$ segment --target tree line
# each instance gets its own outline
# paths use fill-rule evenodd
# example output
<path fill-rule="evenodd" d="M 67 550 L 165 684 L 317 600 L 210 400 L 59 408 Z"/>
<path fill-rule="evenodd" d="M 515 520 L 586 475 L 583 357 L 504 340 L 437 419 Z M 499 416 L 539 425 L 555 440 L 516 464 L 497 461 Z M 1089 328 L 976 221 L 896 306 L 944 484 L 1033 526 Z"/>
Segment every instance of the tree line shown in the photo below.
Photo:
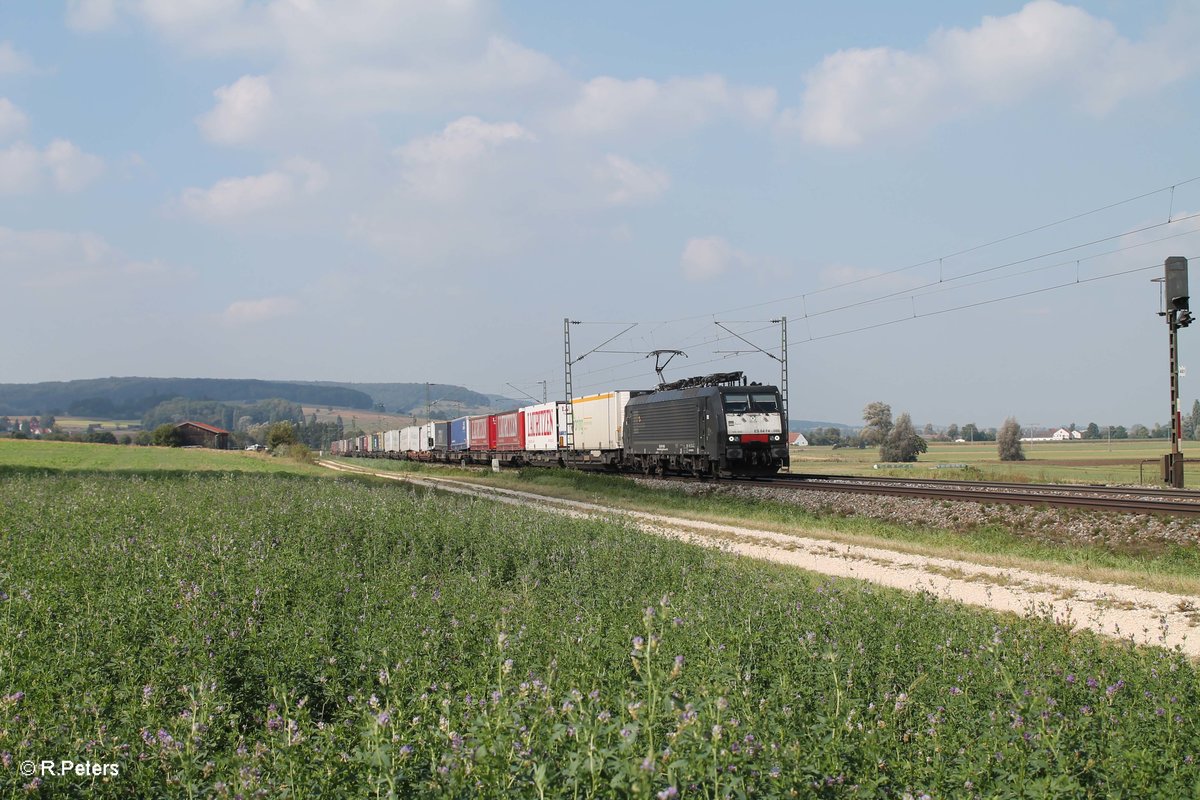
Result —
<path fill-rule="evenodd" d="M 879 447 L 881 461 L 903 463 L 916 461 L 919 455 L 927 451 L 929 440 L 956 441 L 996 441 L 999 459 L 1003 461 L 1025 460 L 1022 443 L 1022 427 L 1014 417 L 1008 417 L 1000 428 L 982 431 L 973 423 L 968 423 L 960 428 L 955 424 L 948 426 L 944 433 L 937 433 L 931 423 L 924 426 L 923 435 L 917 433 L 908 412 L 904 412 L 894 419 L 890 405 L 876 400 L 865 407 L 862 414 L 864 425 L 857 433 L 847 434 L 837 427 L 816 428 L 805 433 L 810 445 L 831 445 L 835 447 Z M 1109 426 L 1103 429 L 1094 422 L 1078 433 L 1082 439 L 1170 438 L 1170 426 L 1158 422 L 1152 430 L 1139 424 L 1127 429 L 1122 426 Z M 1181 426 L 1184 439 L 1200 440 L 1200 400 L 1195 400 L 1190 413 L 1182 416 Z M 1077 431 L 1073 422 L 1066 430 Z"/>

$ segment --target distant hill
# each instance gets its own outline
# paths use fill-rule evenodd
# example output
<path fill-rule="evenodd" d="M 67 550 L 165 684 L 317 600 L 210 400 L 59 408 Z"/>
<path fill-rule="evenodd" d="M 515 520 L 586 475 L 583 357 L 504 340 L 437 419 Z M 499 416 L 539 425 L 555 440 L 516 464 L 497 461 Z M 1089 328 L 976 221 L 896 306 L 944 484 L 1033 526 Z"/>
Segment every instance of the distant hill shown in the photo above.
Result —
<path fill-rule="evenodd" d="M 851 426 L 843 423 L 820 421 L 789 419 L 789 430 L 796 432 L 804 432 L 819 428 L 823 429 L 832 427 L 841 430 L 843 434 L 852 433 L 862 426 Z"/>
<path fill-rule="evenodd" d="M 313 386 L 346 388 L 370 395 L 375 404 L 382 404 L 389 413 L 425 413 L 426 395 L 426 383 L 390 383 L 314 382 Z M 428 397 L 435 411 L 460 411 L 464 413 L 478 412 L 496 409 L 514 408 L 530 402 L 513 400 L 497 395 L 487 395 L 457 385 L 429 384 Z"/>
<path fill-rule="evenodd" d="M 107 378 L 27 384 L 0 384 L 0 415 L 67 415 L 106 418 L 140 418 L 145 412 L 166 401 L 176 398 L 211 401 L 248 402 L 270 399 L 281 399 L 301 404 L 369 409 L 372 405 L 372 395 L 345 387 L 309 383 L 239 379 L 111 377 Z"/>

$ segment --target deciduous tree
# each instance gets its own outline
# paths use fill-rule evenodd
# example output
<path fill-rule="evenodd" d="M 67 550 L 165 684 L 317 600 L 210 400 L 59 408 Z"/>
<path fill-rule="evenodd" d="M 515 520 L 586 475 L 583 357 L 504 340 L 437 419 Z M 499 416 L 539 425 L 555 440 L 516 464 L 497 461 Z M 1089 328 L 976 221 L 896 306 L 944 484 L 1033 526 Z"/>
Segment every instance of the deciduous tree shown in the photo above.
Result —
<path fill-rule="evenodd" d="M 1021 442 L 1021 427 L 1015 418 L 1009 417 L 1005 421 L 997 433 L 997 445 L 1000 461 L 1018 461 L 1025 460 Z"/>
<path fill-rule="evenodd" d="M 892 462 L 915 462 L 919 454 L 927 451 L 928 446 L 925 440 L 915 432 L 909 413 L 904 412 L 896 420 L 889 430 L 881 446 L 880 452 L 881 460 Z"/>
<path fill-rule="evenodd" d="M 861 436 L 862 440 L 868 444 L 883 443 L 893 426 L 892 411 L 889 405 L 880 401 L 869 403 L 864 409 L 862 416 L 865 426 Z"/>

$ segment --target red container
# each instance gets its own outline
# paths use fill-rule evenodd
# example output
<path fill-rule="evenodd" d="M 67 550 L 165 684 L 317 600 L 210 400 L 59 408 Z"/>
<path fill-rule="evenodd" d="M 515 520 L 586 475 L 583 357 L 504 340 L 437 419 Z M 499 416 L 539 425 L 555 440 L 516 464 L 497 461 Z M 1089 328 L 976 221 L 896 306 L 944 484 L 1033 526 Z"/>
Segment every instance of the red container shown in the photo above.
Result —
<path fill-rule="evenodd" d="M 491 451 L 496 449 L 496 419 L 494 415 L 472 417 L 468 419 L 468 449 L 475 451 Z"/>
<path fill-rule="evenodd" d="M 506 452 L 521 451 L 525 449 L 525 437 L 524 412 L 517 410 L 494 415 L 496 430 L 496 450 Z"/>

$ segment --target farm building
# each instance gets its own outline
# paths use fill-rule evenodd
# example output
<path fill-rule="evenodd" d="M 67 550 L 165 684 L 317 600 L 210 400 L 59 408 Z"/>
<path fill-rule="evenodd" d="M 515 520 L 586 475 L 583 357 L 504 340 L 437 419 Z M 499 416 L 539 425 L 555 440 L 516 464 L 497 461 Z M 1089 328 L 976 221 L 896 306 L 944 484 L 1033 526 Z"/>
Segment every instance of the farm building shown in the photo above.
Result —
<path fill-rule="evenodd" d="M 223 429 L 203 423 L 191 421 L 178 423 L 175 428 L 179 435 L 183 446 L 204 447 L 214 449 L 228 449 L 230 433 Z"/>
<path fill-rule="evenodd" d="M 789 446 L 797 446 L 801 447 L 810 445 L 808 439 L 801 433 L 793 432 L 789 434 Z"/>

